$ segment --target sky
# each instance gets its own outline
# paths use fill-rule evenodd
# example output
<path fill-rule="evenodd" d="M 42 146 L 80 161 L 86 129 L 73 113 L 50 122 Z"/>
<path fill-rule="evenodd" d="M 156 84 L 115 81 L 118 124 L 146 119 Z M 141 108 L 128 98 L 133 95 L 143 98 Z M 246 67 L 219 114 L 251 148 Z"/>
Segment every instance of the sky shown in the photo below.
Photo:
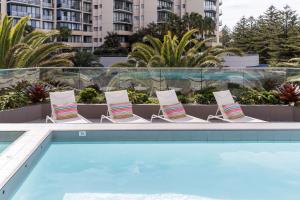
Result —
<path fill-rule="evenodd" d="M 292 9 L 297 11 L 297 12 L 300 17 L 300 0 L 223 0 L 223 4 L 221 7 L 222 11 L 223 9 L 223 15 L 221 16 L 222 22 L 223 20 L 223 25 L 226 25 L 232 29 L 239 20 L 244 16 L 248 17 L 252 16 L 257 17 L 267 10 L 267 8 L 273 5 L 278 8 L 282 9 L 285 5 L 289 5 Z"/>

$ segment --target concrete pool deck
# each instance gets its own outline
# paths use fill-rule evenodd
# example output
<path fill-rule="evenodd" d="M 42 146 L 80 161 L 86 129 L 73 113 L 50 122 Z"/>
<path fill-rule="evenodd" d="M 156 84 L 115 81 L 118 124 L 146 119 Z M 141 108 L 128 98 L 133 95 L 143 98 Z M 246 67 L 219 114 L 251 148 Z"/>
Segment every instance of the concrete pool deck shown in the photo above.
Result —
<path fill-rule="evenodd" d="M 250 142 L 300 142 L 300 123 L 210 123 L 178 124 L 166 123 L 144 124 L 50 124 L 41 124 L 33 123 L 31 124 L 0 124 L 0 132 L 15 131 L 21 131 L 26 133 L 23 134 L 0 154 L 0 199 L 8 199 L 15 189 L 21 184 L 24 177 L 35 165 L 46 150 L 51 141 L 83 141 L 178 141 L 222 142 L 232 141 L 235 142 L 241 141 Z"/>

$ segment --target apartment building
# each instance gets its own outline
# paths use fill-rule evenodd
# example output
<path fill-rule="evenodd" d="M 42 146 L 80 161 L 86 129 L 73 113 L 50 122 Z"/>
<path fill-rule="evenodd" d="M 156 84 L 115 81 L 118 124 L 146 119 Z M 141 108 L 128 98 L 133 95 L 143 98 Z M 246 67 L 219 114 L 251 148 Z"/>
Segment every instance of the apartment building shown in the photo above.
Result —
<path fill-rule="evenodd" d="M 29 24 L 34 28 L 47 30 L 58 29 L 62 27 L 67 27 L 72 30 L 72 36 L 68 38 L 65 42 L 72 46 L 76 48 L 92 50 L 93 46 L 93 39 L 92 41 L 93 34 L 92 11 L 92 0 L 1 0 L 1 14 L 4 14 L 13 17 L 15 21 L 19 20 L 22 16 L 30 16 L 31 18 Z"/>
<path fill-rule="evenodd" d="M 152 22 L 159 23 L 163 23 L 166 19 L 169 13 L 176 13 L 179 17 L 187 13 L 195 12 L 199 13 L 203 16 L 207 16 L 213 18 L 217 24 L 221 24 L 220 17 L 222 13 L 220 7 L 222 3 L 221 0 L 0 0 L 1 14 L 7 14 L 17 20 L 24 16 L 31 16 L 30 25 L 34 28 L 49 30 L 54 29 L 58 29 L 61 27 L 67 27 L 72 30 L 72 35 L 66 42 L 72 46 L 78 48 L 91 50 L 102 45 L 107 32 L 113 32 L 117 33 L 122 44 L 126 45 L 130 35 Z M 216 28 L 216 42 L 219 43 L 219 25 Z"/>
<path fill-rule="evenodd" d="M 163 23 L 167 17 L 169 13 L 175 13 L 180 16 L 182 16 L 187 13 L 195 12 L 199 13 L 203 16 L 211 17 L 215 20 L 217 25 L 216 30 L 216 42 L 219 43 L 219 23 L 221 26 L 220 16 L 222 13 L 220 7 L 222 4 L 222 0 L 93 0 L 93 41 L 95 46 L 100 46 L 103 42 L 107 32 L 114 32 L 118 34 L 122 43 L 126 44 L 128 37 L 136 31 L 147 26 L 150 22 Z"/>

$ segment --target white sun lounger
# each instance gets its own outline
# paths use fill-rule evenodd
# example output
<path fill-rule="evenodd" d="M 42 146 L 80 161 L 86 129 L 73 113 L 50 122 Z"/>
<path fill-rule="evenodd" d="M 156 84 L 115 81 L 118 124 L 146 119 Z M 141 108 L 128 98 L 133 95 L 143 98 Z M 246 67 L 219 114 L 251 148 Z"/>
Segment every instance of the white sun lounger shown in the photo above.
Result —
<path fill-rule="evenodd" d="M 168 122 L 175 123 L 203 123 L 208 121 L 198 118 L 188 115 L 185 117 L 177 119 L 170 119 L 165 117 L 161 108 L 160 109 L 158 115 L 152 115 L 151 121 L 153 121 L 153 119 L 161 119 Z M 159 101 L 161 107 L 165 105 L 170 105 L 179 103 L 175 90 L 168 90 L 166 91 L 156 91 L 156 94 Z"/>
<path fill-rule="evenodd" d="M 231 120 L 227 118 L 225 112 L 224 114 L 223 105 L 235 103 L 235 102 L 230 91 L 228 90 L 225 91 L 213 92 L 213 93 L 218 105 L 218 108 L 216 113 L 217 114 L 208 116 L 208 121 L 212 119 L 218 119 L 224 121 L 233 123 L 240 122 L 248 123 L 249 122 L 267 122 L 262 120 L 247 116 L 242 117 L 242 118 Z"/>
<path fill-rule="evenodd" d="M 56 120 L 55 117 L 56 119 L 55 115 L 53 105 L 61 104 L 76 103 L 74 91 L 72 90 L 70 91 L 58 92 L 54 92 L 50 93 L 51 112 L 51 117 L 49 116 L 46 117 L 46 123 L 50 122 L 55 123 L 91 123 L 91 122 L 82 116 L 78 114 L 78 117 L 69 119 L 61 120 Z"/>
<path fill-rule="evenodd" d="M 104 115 L 101 116 L 101 124 L 105 118 L 106 119 L 113 123 L 150 123 L 149 121 L 137 115 L 133 114 L 133 117 L 131 117 L 123 119 L 113 119 L 109 114 L 109 109 L 110 109 L 109 105 L 111 104 L 115 104 L 129 102 L 129 99 L 128 94 L 126 90 L 120 90 L 122 91 L 105 92 L 106 101 L 107 103 L 108 111 L 106 116 Z"/>

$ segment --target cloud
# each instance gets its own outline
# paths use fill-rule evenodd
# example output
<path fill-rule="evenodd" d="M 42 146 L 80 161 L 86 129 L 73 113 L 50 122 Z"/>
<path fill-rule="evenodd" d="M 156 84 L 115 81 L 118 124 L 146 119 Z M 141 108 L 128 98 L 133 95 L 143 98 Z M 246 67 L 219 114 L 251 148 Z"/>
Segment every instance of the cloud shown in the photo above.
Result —
<path fill-rule="evenodd" d="M 236 23 L 237 22 L 244 16 L 248 17 L 252 16 L 257 17 L 262 14 L 272 5 L 273 5 L 278 8 L 282 9 L 285 5 L 289 5 L 293 10 L 297 10 L 298 14 L 300 14 L 300 5 L 299 7 L 300 0 L 223 0 L 223 4 L 221 7 L 222 11 L 223 9 L 223 14 L 221 18 L 223 22 L 223 24 L 228 26 L 232 29 Z"/>

